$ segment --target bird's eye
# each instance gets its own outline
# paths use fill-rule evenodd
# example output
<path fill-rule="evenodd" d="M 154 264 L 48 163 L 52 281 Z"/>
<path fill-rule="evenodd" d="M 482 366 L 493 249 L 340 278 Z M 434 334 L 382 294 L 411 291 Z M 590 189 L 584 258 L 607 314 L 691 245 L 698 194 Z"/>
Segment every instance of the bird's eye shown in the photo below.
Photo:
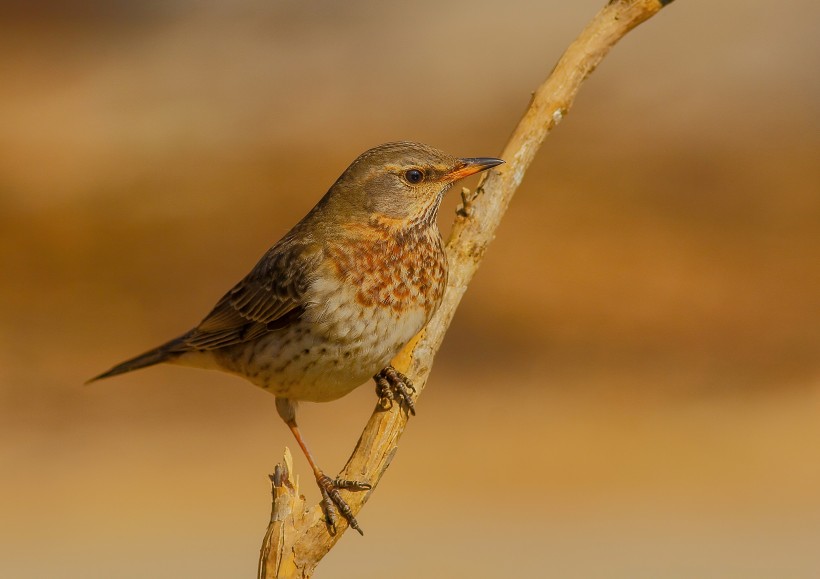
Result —
<path fill-rule="evenodd" d="M 424 174 L 421 170 L 417 169 L 411 169 L 406 171 L 404 176 L 407 182 L 411 184 L 417 184 L 421 182 L 424 178 Z"/>

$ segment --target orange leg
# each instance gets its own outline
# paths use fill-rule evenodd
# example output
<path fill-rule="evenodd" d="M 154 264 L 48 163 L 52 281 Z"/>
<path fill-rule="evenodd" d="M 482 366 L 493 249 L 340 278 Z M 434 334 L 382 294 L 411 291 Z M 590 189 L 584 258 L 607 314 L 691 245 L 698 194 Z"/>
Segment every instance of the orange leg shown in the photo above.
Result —
<path fill-rule="evenodd" d="M 372 488 L 370 484 L 340 479 L 331 479 L 318 467 L 301 434 L 295 419 L 295 403 L 287 399 L 276 398 L 277 410 L 290 429 L 312 469 L 323 498 L 323 504 L 328 522 L 335 533 L 337 518 L 337 509 L 347 521 L 349 525 L 362 535 L 363 533 L 349 506 L 340 495 L 339 489 L 356 490 L 368 490 Z"/>

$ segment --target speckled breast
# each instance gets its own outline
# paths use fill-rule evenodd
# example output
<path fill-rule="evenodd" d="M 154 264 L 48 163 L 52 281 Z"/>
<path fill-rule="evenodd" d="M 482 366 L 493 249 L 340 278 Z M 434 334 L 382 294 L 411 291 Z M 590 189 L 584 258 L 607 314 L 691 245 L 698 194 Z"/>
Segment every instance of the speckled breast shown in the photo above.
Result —
<path fill-rule="evenodd" d="M 365 308 L 387 308 L 400 315 L 407 311 L 418 309 L 424 310 L 427 322 L 438 307 L 442 299 L 447 280 L 447 265 L 446 256 L 438 231 L 432 228 L 414 228 L 395 233 L 388 230 L 376 229 L 372 235 L 362 237 L 351 243 L 335 245 L 328 248 L 328 256 L 338 277 L 356 289 L 355 300 L 358 305 Z"/>
<path fill-rule="evenodd" d="M 437 230 L 415 232 L 411 235 L 385 235 L 360 237 L 342 245 L 329 245 L 326 249 L 328 274 L 317 279 L 311 289 L 311 301 L 314 305 L 304 315 L 311 325 L 313 338 L 321 342 L 327 358 L 317 364 L 325 373 L 316 383 L 320 390 L 335 390 L 333 397 L 342 396 L 368 379 L 382 368 L 424 327 L 440 305 L 447 282 L 447 267 L 446 256 Z M 309 399 L 329 399 L 330 392 L 314 392 Z"/>

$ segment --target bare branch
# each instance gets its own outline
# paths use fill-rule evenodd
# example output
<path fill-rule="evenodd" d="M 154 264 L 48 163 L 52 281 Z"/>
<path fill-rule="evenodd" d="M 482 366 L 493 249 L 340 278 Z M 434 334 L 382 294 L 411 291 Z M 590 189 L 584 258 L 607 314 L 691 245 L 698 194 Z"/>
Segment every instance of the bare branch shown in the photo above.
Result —
<path fill-rule="evenodd" d="M 431 369 L 434 357 L 441 344 L 463 294 L 476 271 L 514 194 L 543 140 L 570 110 L 580 86 L 616 43 L 633 28 L 655 14 L 672 0 L 611 0 L 592 20 L 565 52 L 547 79 L 536 91 L 529 106 L 500 156 L 508 163 L 486 173 L 477 190 L 469 199 L 463 193 L 466 208 L 457 215 L 447 247 L 449 262 L 449 281 L 443 304 L 426 328 L 398 356 L 393 365 L 412 379 L 416 389 L 416 398 L 421 394 Z M 260 578 L 287 577 L 309 578 L 321 558 L 330 550 L 347 527 L 342 520 L 336 535 L 329 533 L 319 505 L 306 510 L 304 500 L 289 479 L 291 468 L 289 454 L 286 450 L 285 466 L 277 465 L 279 475 L 274 475 L 273 512 L 260 559 Z M 396 452 L 407 418 L 397 405 L 386 411 L 377 405 L 342 473 L 341 478 L 368 482 L 375 488 Z M 355 515 L 369 498 L 371 491 L 347 493 L 345 498 Z"/>

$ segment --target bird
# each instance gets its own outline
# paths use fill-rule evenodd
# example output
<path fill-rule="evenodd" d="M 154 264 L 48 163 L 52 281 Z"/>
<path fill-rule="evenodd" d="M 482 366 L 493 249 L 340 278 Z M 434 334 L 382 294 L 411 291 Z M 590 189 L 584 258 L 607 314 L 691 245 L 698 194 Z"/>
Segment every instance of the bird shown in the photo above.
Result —
<path fill-rule="evenodd" d="M 404 141 L 383 144 L 358 155 L 308 214 L 263 255 L 251 271 L 225 294 L 199 324 L 184 334 L 91 378 L 91 382 L 162 363 L 217 370 L 240 376 L 274 395 L 277 412 L 288 426 L 309 463 L 320 489 L 325 520 L 335 533 L 339 511 L 349 526 L 364 534 L 339 489 L 358 491 L 371 489 L 368 482 L 330 478 L 317 466 L 296 422 L 297 405 L 300 401 L 323 402 L 337 400 L 373 378 L 381 406 L 388 407 L 395 401 L 410 414 L 415 414 L 412 382 L 390 364 L 401 349 L 426 326 L 442 302 L 448 275 L 447 256 L 436 219 L 443 196 L 456 181 L 505 163 L 493 157 L 459 158 L 424 144 Z"/>

